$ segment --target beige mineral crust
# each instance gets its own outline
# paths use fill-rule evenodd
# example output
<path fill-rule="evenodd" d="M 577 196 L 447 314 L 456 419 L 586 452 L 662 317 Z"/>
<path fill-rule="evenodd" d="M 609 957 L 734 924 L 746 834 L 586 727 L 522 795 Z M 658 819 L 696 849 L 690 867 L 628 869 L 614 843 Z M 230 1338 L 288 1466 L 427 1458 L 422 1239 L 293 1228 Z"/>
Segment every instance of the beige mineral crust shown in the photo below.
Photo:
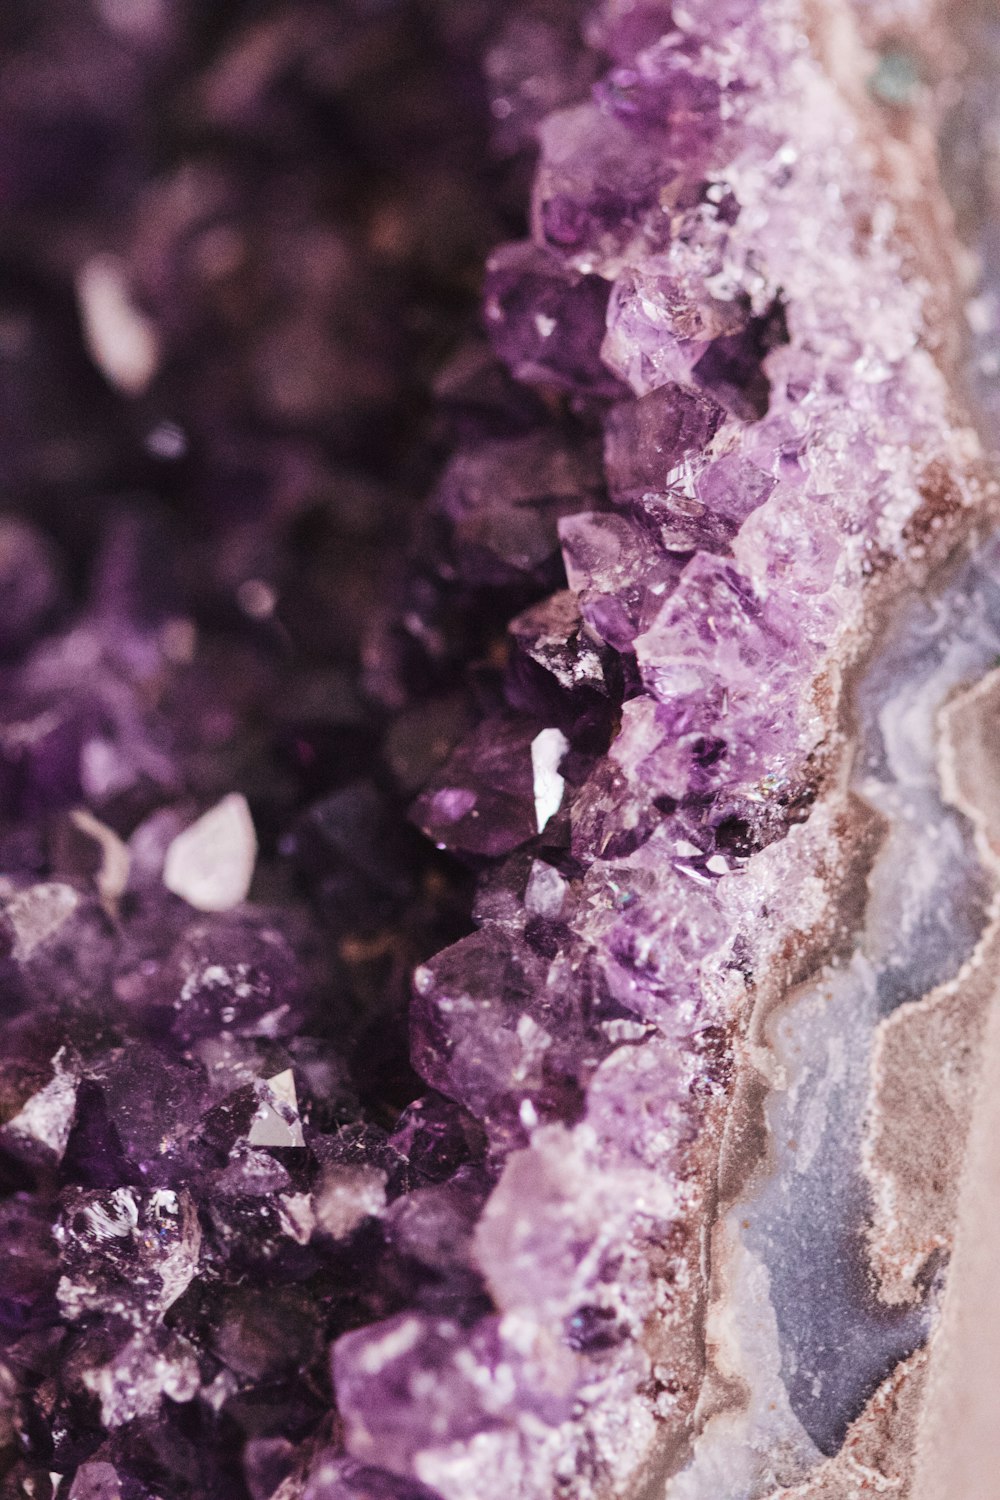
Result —
<path fill-rule="evenodd" d="M 873 1500 L 880 1496 L 890 1500 L 903 1500 L 910 1494 L 918 1419 L 926 1384 L 927 1355 L 920 1350 L 894 1370 L 849 1429 L 839 1453 L 822 1463 L 804 1483 L 771 1492 L 766 1500 Z"/>
<path fill-rule="evenodd" d="M 997 1393 L 1000 1382 L 1000 1223 L 996 1207 L 1000 1196 L 1000 995 L 995 984 L 981 1050 L 981 1060 L 959 1197 L 953 1249 L 941 1317 L 930 1346 L 926 1396 L 918 1424 L 912 1500 L 995 1500 L 1000 1478 L 1000 1425 L 997 1421 Z"/>

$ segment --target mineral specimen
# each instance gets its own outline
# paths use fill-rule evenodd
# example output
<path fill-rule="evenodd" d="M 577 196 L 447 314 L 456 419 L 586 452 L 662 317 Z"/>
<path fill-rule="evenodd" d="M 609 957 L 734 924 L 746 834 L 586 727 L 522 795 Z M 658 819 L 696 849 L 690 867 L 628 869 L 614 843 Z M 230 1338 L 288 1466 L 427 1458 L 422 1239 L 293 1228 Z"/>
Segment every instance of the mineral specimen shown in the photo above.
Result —
<path fill-rule="evenodd" d="M 87 1500 L 607 1500 L 849 1495 L 857 1470 L 905 1494 L 948 1251 L 995 937 L 990 734 L 1000 622 L 996 541 L 944 567 L 995 512 L 989 463 L 957 396 L 958 244 L 936 173 L 929 132 L 962 64 L 936 11 L 834 0 L 528 0 L 219 6 L 15 2 L 1 20 L 0 447 L 0 998 L 0 1498 Z M 981 342 L 991 325 L 986 285 L 972 318 Z"/>

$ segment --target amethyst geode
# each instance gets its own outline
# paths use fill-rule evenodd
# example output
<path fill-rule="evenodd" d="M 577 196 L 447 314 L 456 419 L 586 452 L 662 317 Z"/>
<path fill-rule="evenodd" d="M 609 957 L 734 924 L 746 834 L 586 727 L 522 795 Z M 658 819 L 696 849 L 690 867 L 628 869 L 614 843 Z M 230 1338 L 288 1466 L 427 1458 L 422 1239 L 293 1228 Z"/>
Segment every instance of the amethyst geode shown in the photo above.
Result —
<path fill-rule="evenodd" d="M 2 247 L 11 269 L 0 307 L 0 429 L 10 513 L 0 522 L 0 954 L 3 1034 L 0 1082 L 0 1495 L 100 1500 L 555 1500 L 642 1494 L 683 1460 L 706 1367 L 707 1229 L 721 1193 L 719 1158 L 752 1007 L 805 975 L 838 927 L 834 899 L 851 877 L 851 821 L 838 800 L 845 675 L 868 645 L 876 607 L 942 555 L 977 499 L 975 442 L 953 413 L 940 334 L 950 293 L 940 225 L 912 189 L 921 143 L 888 131 L 862 86 L 870 62 L 838 2 L 814 16 L 794 0 L 485 4 L 193 7 L 94 0 L 1 19 Z"/>

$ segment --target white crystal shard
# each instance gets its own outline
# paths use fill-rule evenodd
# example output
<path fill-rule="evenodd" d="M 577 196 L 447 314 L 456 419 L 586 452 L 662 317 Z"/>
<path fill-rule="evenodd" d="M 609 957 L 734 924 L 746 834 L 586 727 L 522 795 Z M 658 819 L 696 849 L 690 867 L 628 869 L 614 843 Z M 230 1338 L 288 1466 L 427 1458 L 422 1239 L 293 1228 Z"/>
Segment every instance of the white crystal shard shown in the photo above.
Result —
<path fill-rule="evenodd" d="M 535 814 L 538 831 L 542 832 L 550 819 L 560 808 L 563 797 L 565 782 L 559 771 L 561 761 L 569 747 L 568 738 L 557 728 L 551 727 L 543 730 L 532 740 L 531 749 Z"/>
<path fill-rule="evenodd" d="M 265 1081 L 261 1099 L 247 1138 L 251 1146 L 300 1148 L 306 1145 L 299 1115 L 294 1076 L 291 1069 L 287 1069 Z"/>
<path fill-rule="evenodd" d="M 87 261 L 78 274 L 76 288 L 85 341 L 90 355 L 109 383 L 124 395 L 136 398 L 147 389 L 158 368 L 160 356 L 158 333 L 155 326 L 135 304 L 130 295 L 123 266 L 115 256 L 97 255 Z"/>
<path fill-rule="evenodd" d="M 257 852 L 256 836 L 248 804 L 242 794 L 230 794 L 172 840 L 167 851 L 163 875 L 164 886 L 196 908 L 208 912 L 229 910 L 244 901 L 252 882 Z"/>
<path fill-rule="evenodd" d="M 74 1075 L 63 1070 L 57 1056 L 55 1076 L 41 1089 L 27 1100 L 19 1111 L 0 1129 L 0 1140 L 17 1154 L 33 1157 L 40 1154 L 58 1162 L 62 1160 L 74 1122 L 78 1081 Z"/>

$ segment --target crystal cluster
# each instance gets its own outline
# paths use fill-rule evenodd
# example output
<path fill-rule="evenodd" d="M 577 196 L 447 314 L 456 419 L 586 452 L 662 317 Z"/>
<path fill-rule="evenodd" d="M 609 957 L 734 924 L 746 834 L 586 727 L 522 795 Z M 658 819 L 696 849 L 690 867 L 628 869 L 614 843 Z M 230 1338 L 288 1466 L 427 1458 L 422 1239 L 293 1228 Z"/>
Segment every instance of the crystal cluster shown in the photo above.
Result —
<path fill-rule="evenodd" d="M 974 499 L 972 438 L 956 426 L 930 335 L 931 293 L 873 110 L 842 88 L 795 0 L 419 3 L 221 7 L 69 1 L 0 18 L 3 245 L 13 270 L 0 295 L 0 425 L 6 508 L 0 526 L 0 1028 L 0 1495 L 77 1500 L 601 1500 L 665 1473 L 687 1442 L 704 1367 L 705 1241 L 734 1066 L 753 997 L 797 976 L 826 923 L 840 825 L 818 804 L 833 773 L 843 670 L 866 645 L 870 596 L 926 568 Z"/>

